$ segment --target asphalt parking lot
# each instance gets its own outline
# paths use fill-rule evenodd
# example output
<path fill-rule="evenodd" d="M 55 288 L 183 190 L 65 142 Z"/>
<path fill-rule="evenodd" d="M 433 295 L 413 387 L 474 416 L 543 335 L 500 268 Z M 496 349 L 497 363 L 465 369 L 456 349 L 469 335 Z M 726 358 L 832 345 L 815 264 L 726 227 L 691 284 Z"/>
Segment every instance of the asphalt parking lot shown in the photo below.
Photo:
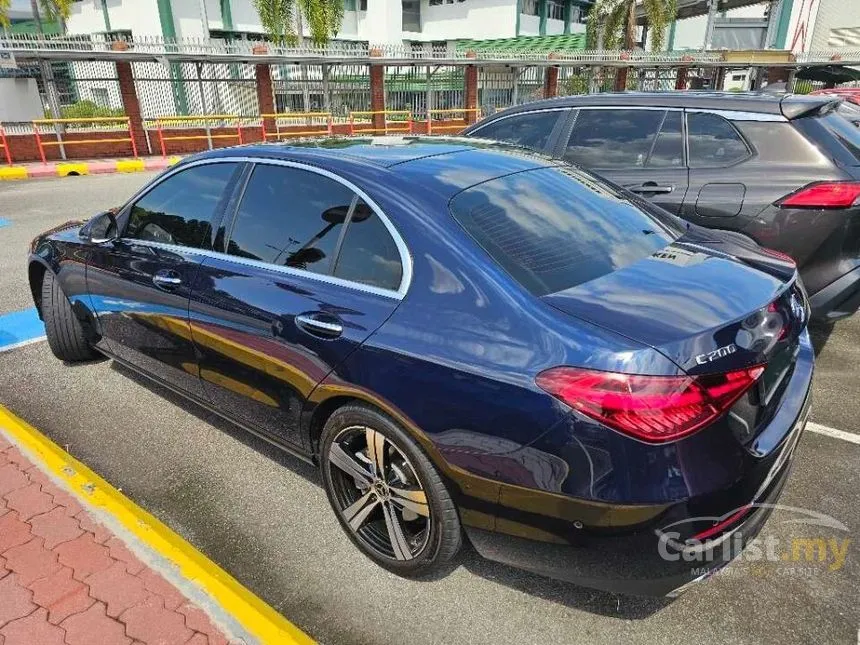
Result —
<path fill-rule="evenodd" d="M 376 567 L 355 549 L 336 523 L 314 468 L 276 450 L 108 360 L 70 367 L 54 359 L 44 341 L 0 353 L 0 402 L 53 439 L 179 533 L 297 625 L 324 643 L 681 643 L 857 643 L 860 620 L 860 444 L 817 432 L 806 432 L 800 444 L 791 477 L 780 503 L 829 515 L 845 528 L 827 530 L 789 522 L 797 517 L 780 510 L 773 514 L 762 536 L 788 544 L 799 537 L 832 539 L 848 545 L 844 561 L 735 563 L 722 574 L 671 602 L 597 593 L 482 560 L 467 548 L 457 568 L 440 580 L 421 582 L 403 580 Z M 0 315 L 31 308 L 24 261 L 28 242 L 40 231 L 121 202 L 152 175 L 136 173 L 0 184 Z M 811 421 L 859 438 L 860 432 L 860 315 L 826 332 L 817 329 L 814 339 L 819 353 Z"/>

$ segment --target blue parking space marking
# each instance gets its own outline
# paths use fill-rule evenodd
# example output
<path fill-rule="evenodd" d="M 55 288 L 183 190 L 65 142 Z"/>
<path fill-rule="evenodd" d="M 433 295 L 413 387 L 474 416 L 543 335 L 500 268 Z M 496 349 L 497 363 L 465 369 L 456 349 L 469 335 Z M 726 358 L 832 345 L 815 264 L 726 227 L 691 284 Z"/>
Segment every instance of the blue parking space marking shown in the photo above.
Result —
<path fill-rule="evenodd" d="M 0 228 L 11 225 L 11 223 L 10 221 L 3 218 L 0 218 Z"/>
<path fill-rule="evenodd" d="M 34 342 L 44 339 L 45 331 L 43 322 L 39 319 L 37 311 L 35 307 L 30 309 L 0 315 L 0 352 L 2 352 Z"/>

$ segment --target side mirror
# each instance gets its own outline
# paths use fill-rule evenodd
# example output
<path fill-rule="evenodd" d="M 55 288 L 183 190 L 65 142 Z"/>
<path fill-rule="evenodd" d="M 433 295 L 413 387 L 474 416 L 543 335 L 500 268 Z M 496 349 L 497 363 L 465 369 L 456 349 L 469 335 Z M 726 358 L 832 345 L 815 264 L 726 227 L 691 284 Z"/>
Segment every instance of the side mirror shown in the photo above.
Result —
<path fill-rule="evenodd" d="M 118 228 L 116 219 L 112 211 L 106 211 L 95 216 L 88 221 L 80 231 L 80 237 L 94 244 L 99 244 L 111 241 L 118 237 Z"/>

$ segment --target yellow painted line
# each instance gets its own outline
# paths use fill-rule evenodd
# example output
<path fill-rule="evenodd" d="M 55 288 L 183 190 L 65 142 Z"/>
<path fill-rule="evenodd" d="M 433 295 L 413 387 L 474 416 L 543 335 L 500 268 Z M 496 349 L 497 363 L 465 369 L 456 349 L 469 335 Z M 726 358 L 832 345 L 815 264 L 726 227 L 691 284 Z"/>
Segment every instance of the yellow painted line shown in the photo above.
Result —
<path fill-rule="evenodd" d="M 170 166 L 174 165 L 178 163 L 182 160 L 182 157 L 178 156 L 173 156 L 169 158 L 168 162 L 168 166 Z"/>
<path fill-rule="evenodd" d="M 11 166 L 9 167 L 0 167 L 0 180 L 9 180 L 24 179 L 28 178 L 28 172 L 26 168 L 22 166 Z"/>
<path fill-rule="evenodd" d="M 156 518 L 127 498 L 98 475 L 66 452 L 36 429 L 0 405 L 0 426 L 16 440 L 41 460 L 40 466 L 65 483 L 81 498 L 111 515 L 113 519 L 156 552 L 177 566 L 182 575 L 197 584 L 206 592 L 248 632 L 264 643 L 312 645 L 313 640 L 231 576 Z"/>
<path fill-rule="evenodd" d="M 143 159 L 134 159 L 132 160 L 120 160 L 116 161 L 116 172 L 123 173 L 140 172 L 145 170 L 145 165 Z"/>
<path fill-rule="evenodd" d="M 66 177 L 73 173 L 80 175 L 89 175 L 89 165 L 86 163 L 59 163 L 56 167 L 57 176 L 62 177 Z"/>

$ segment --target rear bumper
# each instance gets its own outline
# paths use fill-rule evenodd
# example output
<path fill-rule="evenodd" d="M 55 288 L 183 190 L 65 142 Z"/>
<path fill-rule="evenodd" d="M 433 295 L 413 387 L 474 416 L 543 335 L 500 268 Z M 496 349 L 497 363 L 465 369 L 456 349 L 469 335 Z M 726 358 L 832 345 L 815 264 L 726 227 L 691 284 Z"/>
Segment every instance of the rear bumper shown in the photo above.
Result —
<path fill-rule="evenodd" d="M 813 295 L 809 299 L 813 317 L 817 320 L 834 321 L 853 315 L 860 307 L 860 266 L 836 280 Z"/>
<path fill-rule="evenodd" d="M 608 592 L 642 596 L 673 596 L 690 583 L 707 578 L 731 562 L 760 532 L 785 484 L 791 465 L 789 460 L 775 479 L 771 488 L 755 510 L 714 546 L 686 556 L 665 546 L 661 550 L 660 539 L 652 527 L 632 535 L 599 537 L 584 545 L 544 543 L 507 534 L 466 527 L 466 532 L 472 544 L 482 557 L 552 578 Z"/>
<path fill-rule="evenodd" d="M 727 487 L 665 505 L 592 504 L 592 508 L 607 520 L 601 525 L 577 521 L 572 498 L 528 490 L 528 504 L 510 505 L 500 509 L 494 531 L 466 527 L 467 534 L 477 551 L 484 557 L 553 578 L 611 592 L 651 596 L 670 596 L 690 582 L 707 577 L 732 561 L 760 532 L 787 480 L 795 450 L 808 418 L 813 367 L 812 349 L 805 331 L 800 355 L 780 409 L 750 447 L 758 455 L 744 476 Z M 717 524 L 719 530 L 704 537 L 704 529 Z M 699 540 L 685 540 L 689 536 L 699 536 Z M 501 501 L 507 497 L 503 489 Z"/>

